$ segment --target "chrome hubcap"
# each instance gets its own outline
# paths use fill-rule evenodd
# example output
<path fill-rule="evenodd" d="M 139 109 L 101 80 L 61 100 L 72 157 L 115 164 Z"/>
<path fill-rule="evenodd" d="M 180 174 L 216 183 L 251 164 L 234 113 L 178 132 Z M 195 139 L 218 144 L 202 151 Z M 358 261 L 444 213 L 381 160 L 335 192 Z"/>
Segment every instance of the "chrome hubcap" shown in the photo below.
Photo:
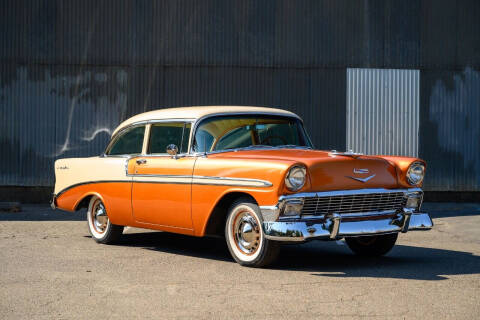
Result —
<path fill-rule="evenodd" d="M 92 219 L 93 225 L 97 232 L 102 233 L 104 232 L 106 228 L 108 223 L 108 219 L 104 205 L 99 201 L 93 206 L 92 211 Z"/>
<path fill-rule="evenodd" d="M 260 228 L 256 219 L 247 212 L 246 211 L 239 214 L 236 219 L 233 227 L 235 240 L 237 246 L 243 253 L 247 254 L 251 254 L 255 253 L 259 246 L 260 242 Z"/>

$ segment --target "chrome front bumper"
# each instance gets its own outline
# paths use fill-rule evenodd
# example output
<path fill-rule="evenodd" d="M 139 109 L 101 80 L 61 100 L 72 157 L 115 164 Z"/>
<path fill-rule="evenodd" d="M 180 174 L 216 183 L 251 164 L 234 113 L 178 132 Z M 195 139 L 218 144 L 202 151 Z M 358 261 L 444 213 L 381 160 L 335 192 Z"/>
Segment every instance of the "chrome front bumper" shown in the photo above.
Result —
<path fill-rule="evenodd" d="M 315 239 L 339 239 L 339 238 L 392 233 L 405 232 L 412 230 L 429 230 L 433 227 L 433 223 L 428 213 L 414 213 L 405 209 L 404 212 L 396 214 L 393 218 L 379 219 L 368 220 L 368 219 L 357 221 L 350 219 L 343 221 L 341 216 L 337 214 L 333 214 L 328 217 L 316 218 L 270 221 L 263 222 L 263 229 L 267 239 L 279 241 L 294 242 L 300 242 Z"/>

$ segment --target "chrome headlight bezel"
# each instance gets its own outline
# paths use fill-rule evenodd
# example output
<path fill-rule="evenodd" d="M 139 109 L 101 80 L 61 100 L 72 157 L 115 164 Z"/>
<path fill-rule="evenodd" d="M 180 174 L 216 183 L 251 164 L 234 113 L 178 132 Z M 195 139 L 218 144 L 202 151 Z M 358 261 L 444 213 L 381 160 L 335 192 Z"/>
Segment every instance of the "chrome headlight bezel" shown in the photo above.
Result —
<path fill-rule="evenodd" d="M 409 167 L 406 174 L 407 182 L 411 185 L 415 186 L 420 185 L 423 181 L 425 174 L 425 166 L 423 163 L 419 162 L 413 162 Z"/>
<path fill-rule="evenodd" d="M 306 167 L 302 165 L 296 165 L 292 167 L 291 167 L 288 173 L 285 178 L 285 184 L 288 190 L 293 191 L 297 191 L 301 189 L 305 184 L 306 180 Z"/>

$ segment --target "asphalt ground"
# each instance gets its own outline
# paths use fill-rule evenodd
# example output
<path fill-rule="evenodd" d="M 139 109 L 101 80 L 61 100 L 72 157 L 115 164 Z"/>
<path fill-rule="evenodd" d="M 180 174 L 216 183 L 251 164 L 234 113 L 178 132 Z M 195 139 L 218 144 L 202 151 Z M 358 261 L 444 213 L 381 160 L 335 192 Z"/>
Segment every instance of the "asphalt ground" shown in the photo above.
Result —
<path fill-rule="evenodd" d="M 432 213 L 435 225 L 432 231 L 401 234 L 395 248 L 385 257 L 370 259 L 360 258 L 353 255 L 343 241 L 333 242 L 314 241 L 303 245 L 287 245 L 283 247 L 279 261 L 268 269 L 254 269 L 242 267 L 234 262 L 223 239 L 209 238 L 197 238 L 130 228 L 126 230 L 121 243 L 111 246 L 96 244 L 88 234 L 84 212 L 72 213 L 52 210 L 44 206 L 24 206 L 21 213 L 0 212 L 0 319 L 144 318 L 227 319 L 306 319 L 334 318 L 357 319 L 361 318 L 396 319 L 480 319 L 480 204 L 426 203 L 423 208 Z"/>

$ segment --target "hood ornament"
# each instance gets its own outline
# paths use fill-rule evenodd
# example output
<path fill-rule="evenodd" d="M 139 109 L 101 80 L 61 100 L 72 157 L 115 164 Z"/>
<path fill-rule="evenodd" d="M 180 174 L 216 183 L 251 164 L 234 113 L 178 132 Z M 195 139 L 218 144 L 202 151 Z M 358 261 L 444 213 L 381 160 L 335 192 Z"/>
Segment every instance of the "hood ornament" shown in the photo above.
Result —
<path fill-rule="evenodd" d="M 356 153 L 352 151 L 354 150 L 349 150 L 345 152 L 340 152 L 336 150 L 332 150 L 329 152 L 329 156 L 333 157 L 334 156 L 348 156 L 354 158 L 358 157 L 363 155 L 363 153 Z"/>

